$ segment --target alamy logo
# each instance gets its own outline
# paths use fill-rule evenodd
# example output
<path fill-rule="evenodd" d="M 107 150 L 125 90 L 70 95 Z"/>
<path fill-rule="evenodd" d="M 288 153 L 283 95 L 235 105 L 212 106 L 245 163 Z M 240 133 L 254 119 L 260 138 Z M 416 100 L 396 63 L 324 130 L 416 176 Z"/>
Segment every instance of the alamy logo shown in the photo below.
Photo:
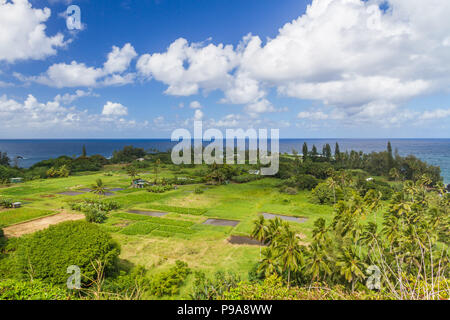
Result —
<path fill-rule="evenodd" d="M 366 272 L 366 273 L 370 275 L 371 276 L 367 279 L 366 286 L 371 290 L 380 290 L 381 288 L 381 272 L 378 266 L 374 265 L 370 266 L 369 266 Z"/>
<path fill-rule="evenodd" d="M 67 288 L 72 290 L 75 289 L 81 289 L 81 271 L 79 267 L 75 265 L 72 265 L 67 268 L 67 273 L 70 274 L 72 274 L 68 277 L 67 282 Z"/>
<path fill-rule="evenodd" d="M 66 25 L 69 30 L 80 30 L 82 29 L 81 18 L 81 10 L 79 6 L 75 5 L 71 5 L 67 8 L 66 13 Z"/>
<path fill-rule="evenodd" d="M 249 129 L 245 131 L 242 129 L 227 129 L 225 136 L 219 129 L 208 129 L 203 134 L 203 126 L 202 121 L 194 121 L 194 133 L 193 137 L 187 129 L 178 129 L 173 132 L 171 138 L 172 142 L 179 142 L 172 150 L 171 158 L 173 163 L 178 165 L 183 164 L 215 164 L 224 164 L 224 139 L 226 144 L 225 153 L 225 163 L 231 165 L 236 164 L 245 164 L 247 160 L 246 155 L 247 151 L 249 156 L 248 163 L 254 165 L 261 164 L 261 175 L 272 176 L 278 173 L 279 169 L 279 129 L 271 129 L 269 138 L 267 129 Z M 205 148 L 203 144 L 205 142 L 210 142 Z M 270 139 L 270 153 L 268 147 L 269 141 Z M 249 145 L 248 150 L 246 147 L 247 140 Z"/>

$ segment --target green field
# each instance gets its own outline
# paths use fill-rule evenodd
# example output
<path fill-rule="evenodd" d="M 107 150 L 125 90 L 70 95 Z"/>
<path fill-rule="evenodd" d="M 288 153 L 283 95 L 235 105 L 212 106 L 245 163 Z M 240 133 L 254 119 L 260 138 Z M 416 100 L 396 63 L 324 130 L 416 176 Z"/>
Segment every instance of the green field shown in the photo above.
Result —
<path fill-rule="evenodd" d="M 102 173 L 88 174 L 63 178 L 30 181 L 23 184 L 0 189 L 0 197 L 8 198 L 14 201 L 23 201 L 24 205 L 22 209 L 10 209 L 0 212 L 0 226 L 7 226 L 61 211 L 71 212 L 69 202 L 89 198 L 100 198 L 90 192 L 74 196 L 62 195 L 57 193 L 89 188 L 98 178 L 102 179 L 108 188 L 120 187 L 126 189 L 104 198 L 113 200 L 121 205 L 120 209 L 109 214 L 107 221 L 100 226 L 106 230 L 121 244 L 120 258 L 128 264 L 145 266 L 152 274 L 167 270 L 178 260 L 186 261 L 190 268 L 210 274 L 220 270 L 234 271 L 244 279 L 248 276 L 248 272 L 259 259 L 259 246 L 233 245 L 226 240 L 232 235 L 249 236 L 252 228 L 253 221 L 262 213 L 270 213 L 307 218 L 305 223 L 291 222 L 292 227 L 301 235 L 305 244 L 310 240 L 313 223 L 318 218 L 325 218 L 328 222 L 332 218 L 333 208 L 329 206 L 312 204 L 309 200 L 310 192 L 305 191 L 295 195 L 288 195 L 279 192 L 276 186 L 279 180 L 268 178 L 244 184 L 232 184 L 217 186 L 190 185 L 180 186 L 175 190 L 159 194 L 151 193 L 147 191 L 129 188 L 131 180 L 123 171 L 116 171 L 113 176 L 106 176 Z M 236 227 L 204 225 L 204 221 L 211 218 L 236 220 L 240 222 Z M 164 217 L 153 217 L 126 212 L 132 209 L 169 212 Z M 186 298 L 194 277 L 190 275 L 181 291 L 180 296 Z M 159 176 L 171 177 L 175 175 L 166 168 Z M 198 187 L 203 188 L 203 193 L 193 192 Z M 142 177 L 150 180 L 154 175 L 148 174 Z"/>

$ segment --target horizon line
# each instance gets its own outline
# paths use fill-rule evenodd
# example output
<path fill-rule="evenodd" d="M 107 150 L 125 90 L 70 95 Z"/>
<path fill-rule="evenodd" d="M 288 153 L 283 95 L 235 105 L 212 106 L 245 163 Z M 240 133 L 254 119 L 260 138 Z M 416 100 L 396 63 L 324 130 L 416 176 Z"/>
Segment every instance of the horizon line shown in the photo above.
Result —
<path fill-rule="evenodd" d="M 53 141 L 74 140 L 93 140 L 91 141 L 100 140 L 161 140 L 167 140 L 172 141 L 171 138 L 164 138 L 0 138 L 0 141 L 13 141 L 28 140 L 32 141 L 45 140 Z M 411 137 L 405 138 L 388 138 L 384 137 L 378 138 L 343 138 L 332 137 L 326 138 L 293 138 L 279 138 L 279 140 L 334 140 L 332 139 L 341 140 L 446 140 L 450 139 L 450 137 L 426 138 Z M 227 140 L 225 137 L 223 140 Z M 272 140 L 269 137 L 268 140 Z M 196 140 L 192 138 L 191 140 Z M 177 142 L 176 140 L 172 142 Z"/>

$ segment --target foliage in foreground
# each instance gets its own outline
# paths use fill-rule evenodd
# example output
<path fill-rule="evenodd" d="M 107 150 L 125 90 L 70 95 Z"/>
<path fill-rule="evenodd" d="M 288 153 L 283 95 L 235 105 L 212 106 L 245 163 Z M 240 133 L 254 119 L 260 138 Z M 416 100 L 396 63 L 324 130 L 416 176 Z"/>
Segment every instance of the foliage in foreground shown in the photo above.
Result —
<path fill-rule="evenodd" d="M 82 221 L 67 222 L 54 226 L 42 231 L 38 231 L 19 245 L 16 254 L 16 261 L 18 270 L 24 278 L 33 279 L 38 279 L 55 284 L 61 284 L 65 283 L 68 277 L 67 268 L 72 265 L 80 267 L 82 276 L 82 282 L 87 283 L 96 277 L 96 272 L 93 264 L 97 261 L 102 261 L 105 265 L 107 269 L 113 267 L 120 251 L 118 244 L 112 240 L 111 236 L 102 230 L 98 226 Z"/>
<path fill-rule="evenodd" d="M 328 227 L 324 219 L 316 220 L 313 232 L 313 242 L 308 246 L 304 246 L 288 224 L 277 219 L 266 222 L 262 216 L 255 224 L 252 236 L 270 246 L 264 250 L 258 270 L 265 277 L 276 275 L 286 280 L 288 289 L 291 283 L 298 286 L 321 282 L 334 286 L 342 286 L 351 292 L 383 288 L 390 297 L 397 299 L 445 299 L 449 297 L 450 289 L 448 280 L 449 268 L 448 246 L 449 242 L 450 196 L 442 193 L 427 193 L 425 186 L 429 183 L 425 177 L 416 183 L 410 182 L 405 183 L 403 190 L 395 195 L 384 216 L 382 230 L 378 230 L 378 225 L 372 222 L 364 223 L 367 216 L 373 214 L 376 222 L 376 213 L 382 204 L 381 195 L 374 190 L 369 191 L 364 198 L 354 191 L 349 201 L 341 201 L 336 204 L 333 222 Z M 368 282 L 369 273 L 379 272 L 379 282 L 372 280 Z"/>
<path fill-rule="evenodd" d="M 0 281 L 0 300 L 64 300 L 73 299 L 69 293 L 64 289 L 55 285 L 40 281 L 39 280 L 27 281 L 15 280 L 12 279 Z"/>
<path fill-rule="evenodd" d="M 185 262 L 180 261 L 176 261 L 176 265 L 167 271 L 159 274 L 153 278 L 150 289 L 150 293 L 155 296 L 160 297 L 168 295 L 174 295 L 178 293 L 180 287 L 189 273 L 190 273 L 190 270 Z"/>

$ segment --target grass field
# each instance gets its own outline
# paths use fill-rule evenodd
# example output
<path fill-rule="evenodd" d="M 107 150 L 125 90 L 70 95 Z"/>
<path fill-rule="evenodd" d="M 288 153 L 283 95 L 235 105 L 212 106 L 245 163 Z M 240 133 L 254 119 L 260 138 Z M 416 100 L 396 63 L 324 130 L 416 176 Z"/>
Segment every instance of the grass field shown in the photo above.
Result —
<path fill-rule="evenodd" d="M 0 226 L 5 226 L 51 214 L 63 209 L 70 212 L 69 201 L 99 197 L 90 193 L 73 196 L 57 194 L 66 191 L 74 191 L 89 187 L 100 177 L 109 188 L 120 187 L 126 189 L 106 198 L 120 203 L 121 209 L 111 213 L 102 227 L 110 233 L 121 245 L 121 259 L 132 265 L 141 265 L 149 269 L 151 274 L 166 270 L 178 260 L 186 261 L 191 269 L 200 270 L 210 274 L 220 270 L 233 271 L 246 278 L 249 270 L 259 260 L 259 246 L 233 245 L 226 240 L 232 235 L 249 236 L 251 231 L 253 222 L 263 212 L 307 218 L 305 223 L 290 223 L 297 232 L 303 234 L 307 244 L 315 220 L 322 217 L 331 222 L 333 210 L 331 206 L 316 205 L 309 202 L 309 192 L 301 192 L 296 195 L 279 194 L 276 179 L 268 178 L 244 184 L 231 184 L 220 186 L 202 186 L 204 192 L 200 194 L 193 192 L 199 185 L 180 186 L 175 190 L 160 194 L 129 188 L 131 180 L 123 171 L 116 171 L 113 176 L 105 176 L 103 172 L 55 179 L 39 180 L 9 187 L 0 188 L 0 196 L 25 203 L 23 208 L 0 211 Z M 206 225 L 202 223 L 210 218 L 238 220 L 239 224 L 235 227 Z M 126 212 L 132 210 L 148 210 L 168 212 L 164 217 L 153 217 Z M 191 274 L 182 289 L 179 298 L 185 298 L 191 287 L 193 278 Z M 166 168 L 159 176 L 171 177 L 175 174 Z M 145 174 L 142 178 L 153 179 L 153 174 Z"/>

